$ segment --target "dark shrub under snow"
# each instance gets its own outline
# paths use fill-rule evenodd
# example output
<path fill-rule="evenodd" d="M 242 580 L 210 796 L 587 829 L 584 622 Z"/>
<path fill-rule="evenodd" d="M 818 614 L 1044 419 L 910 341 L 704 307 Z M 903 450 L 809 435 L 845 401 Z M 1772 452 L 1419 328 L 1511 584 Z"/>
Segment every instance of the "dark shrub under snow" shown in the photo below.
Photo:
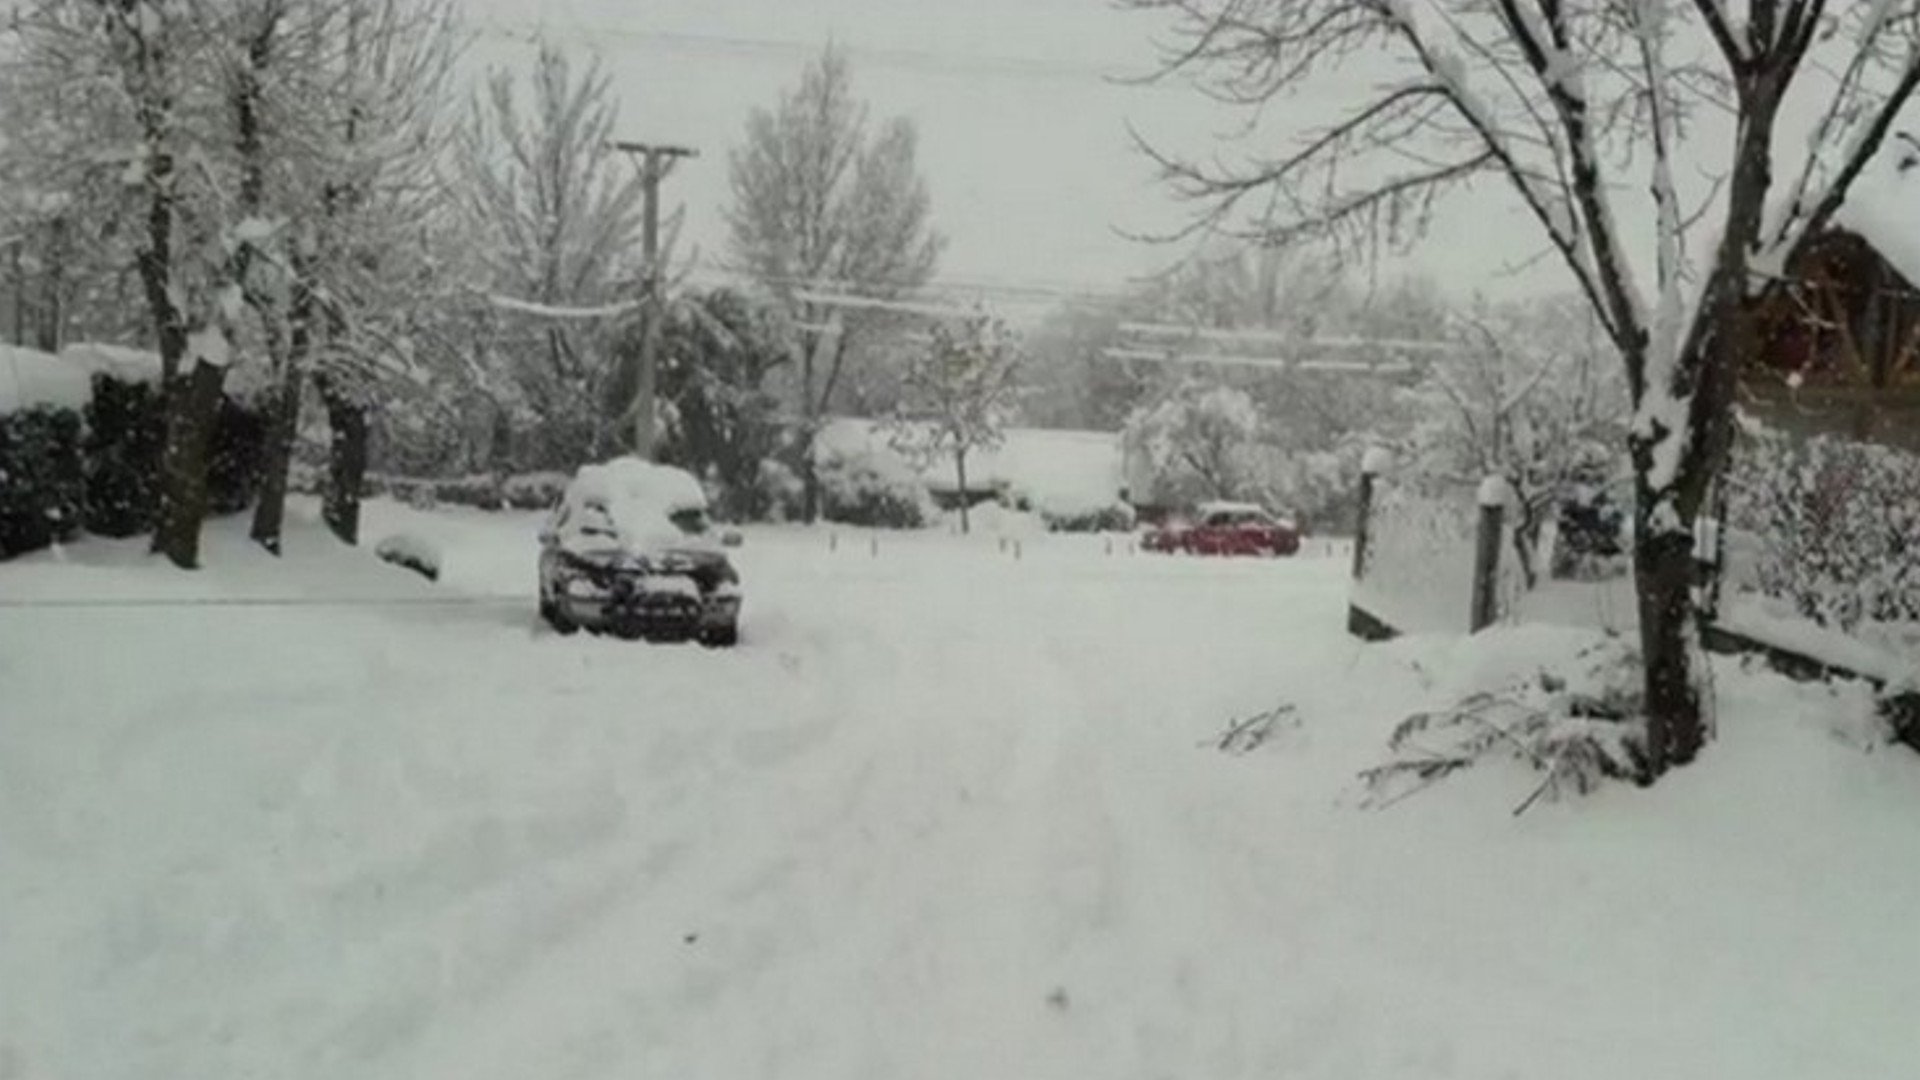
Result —
<path fill-rule="evenodd" d="M 9 557 L 70 538 L 80 526 L 84 517 L 85 477 L 82 450 L 82 423 L 79 414 L 68 408 L 37 406 L 0 416 L 0 557 Z"/>

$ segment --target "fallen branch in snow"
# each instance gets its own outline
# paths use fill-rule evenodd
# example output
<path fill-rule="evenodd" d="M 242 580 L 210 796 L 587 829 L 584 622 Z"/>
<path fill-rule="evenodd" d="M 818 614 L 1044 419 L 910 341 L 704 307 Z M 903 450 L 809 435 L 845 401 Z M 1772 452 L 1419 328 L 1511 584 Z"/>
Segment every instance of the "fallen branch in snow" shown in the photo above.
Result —
<path fill-rule="evenodd" d="M 1297 728 L 1300 722 L 1295 705 L 1283 704 L 1233 723 L 1220 736 L 1201 745 L 1210 745 L 1221 752 L 1236 755 L 1249 753 L 1264 744 L 1270 739 L 1277 724 L 1284 722 L 1288 728 Z"/>
<path fill-rule="evenodd" d="M 1361 805 L 1383 810 L 1493 756 L 1524 762 L 1543 779 L 1512 812 L 1519 816 L 1541 800 L 1590 793 L 1607 780 L 1641 781 L 1645 776 L 1644 725 L 1632 653 L 1624 644 L 1613 642 L 1581 653 L 1588 667 L 1571 679 L 1546 672 L 1498 690 L 1473 693 L 1444 708 L 1417 713 L 1400 722 L 1389 738 L 1390 760 L 1357 774 L 1365 790 Z M 1421 745 L 1423 735 L 1439 741 L 1437 746 Z"/>

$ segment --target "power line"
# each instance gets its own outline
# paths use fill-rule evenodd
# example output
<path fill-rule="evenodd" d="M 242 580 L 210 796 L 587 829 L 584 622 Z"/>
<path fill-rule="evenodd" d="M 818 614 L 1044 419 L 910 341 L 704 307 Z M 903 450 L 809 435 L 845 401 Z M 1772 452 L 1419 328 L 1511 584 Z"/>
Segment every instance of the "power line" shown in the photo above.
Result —
<path fill-rule="evenodd" d="M 695 32 L 648 30 L 613 25 L 559 24 L 496 20 L 482 25 L 482 32 L 520 42 L 534 43 L 543 37 L 570 36 L 599 46 L 613 40 L 656 46 L 667 52 L 750 55 L 813 56 L 819 53 L 819 42 Z M 989 74 L 1032 79 L 1108 82 L 1141 74 L 1116 70 L 1113 66 L 1055 61 L 1039 57 L 888 47 L 853 47 L 844 47 L 851 57 L 871 66 L 928 73 L 957 74 Z M 1158 89 L 1178 86 L 1172 83 L 1157 81 L 1129 85 Z"/>
<path fill-rule="evenodd" d="M 1410 375 L 1419 372 L 1417 365 L 1404 361 L 1369 361 L 1318 359 L 1293 360 L 1285 358 L 1222 354 L 1189 353 L 1111 346 L 1100 351 L 1102 359 L 1118 362 L 1143 362 L 1175 365 L 1240 367 L 1273 372 L 1310 372 L 1388 377 Z M 1298 342 L 1308 348 L 1318 343 L 1312 338 Z"/>
<path fill-rule="evenodd" d="M 944 278 L 920 282 L 855 281 L 850 279 L 795 277 L 765 277 L 715 265 L 704 269 L 696 269 L 688 276 L 710 282 L 749 282 L 790 289 L 814 290 L 851 295 L 869 294 L 881 289 L 896 294 L 981 293 L 1009 297 L 1025 297 L 1039 300 L 1074 299 L 1105 301 L 1125 299 L 1125 290 L 1064 282 L 1022 281 L 1004 278 Z"/>
<path fill-rule="evenodd" d="M 1380 338 L 1357 336 L 1339 336 L 1306 338 L 1280 331 L 1211 329 L 1192 325 L 1164 323 L 1130 322 L 1121 324 L 1120 332 L 1141 336 L 1230 343 L 1239 342 L 1260 342 L 1292 345 L 1302 344 L 1326 348 L 1383 348 L 1410 351 L 1452 353 L 1457 347 L 1449 342 L 1424 339 Z"/>

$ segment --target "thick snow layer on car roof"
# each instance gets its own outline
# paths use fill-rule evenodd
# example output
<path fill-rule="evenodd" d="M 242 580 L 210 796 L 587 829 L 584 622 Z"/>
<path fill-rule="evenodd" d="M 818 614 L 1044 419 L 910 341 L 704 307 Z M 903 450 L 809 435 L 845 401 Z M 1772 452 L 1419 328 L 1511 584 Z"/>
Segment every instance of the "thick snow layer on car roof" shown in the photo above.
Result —
<path fill-rule="evenodd" d="M 700 541 L 681 532 L 670 519 L 674 514 L 708 509 L 705 493 L 691 475 L 677 468 L 652 463 L 631 456 L 582 467 L 568 487 L 563 504 L 568 511 L 564 538 L 571 546 L 603 547 L 605 539 L 612 539 L 632 551 L 697 546 Z M 596 506 L 604 511 L 618 536 L 602 539 L 602 543 L 587 543 L 592 539 L 581 534 L 588 522 L 586 511 Z"/>

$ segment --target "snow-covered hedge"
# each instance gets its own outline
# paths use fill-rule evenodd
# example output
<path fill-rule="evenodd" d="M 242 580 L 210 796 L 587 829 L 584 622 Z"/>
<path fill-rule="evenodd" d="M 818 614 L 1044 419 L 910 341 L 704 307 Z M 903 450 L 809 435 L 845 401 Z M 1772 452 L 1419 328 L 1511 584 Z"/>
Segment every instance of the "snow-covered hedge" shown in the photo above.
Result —
<path fill-rule="evenodd" d="M 419 508 L 453 505 L 488 510 L 542 510 L 551 508 L 559 501 L 570 479 L 567 473 L 543 471 L 502 477 L 486 474 L 436 478 L 371 474 L 365 477 L 363 494 L 369 496 L 385 495 Z M 324 470 L 311 467 L 295 468 L 290 481 L 290 489 L 303 494 L 320 494 L 325 482 Z"/>
<path fill-rule="evenodd" d="M 160 460 L 164 443 L 164 398 L 157 384 L 158 360 L 148 354 L 115 346 L 77 345 L 57 356 L 12 347 L 0 359 L 6 369 L 6 392 L 0 395 L 0 423 L 7 431 L 0 439 L 0 517 L 6 518 L 0 558 L 31 550 L 67 537 L 82 526 L 99 536 L 131 536 L 151 529 L 157 512 Z M 266 429 L 264 414 L 249 402 L 231 394 L 224 397 L 216 415 L 208 466 L 209 510 L 216 514 L 237 512 L 252 504 Z"/>
<path fill-rule="evenodd" d="M 815 466 L 822 494 L 822 516 L 829 521 L 858 526 L 905 529 L 926 527 L 935 515 L 925 483 L 899 454 L 874 448 L 870 450 L 828 450 L 820 455 Z"/>
<path fill-rule="evenodd" d="M 159 389 L 151 383 L 103 378 L 96 380 L 86 412 L 87 529 L 96 534 L 117 537 L 137 535 L 153 526 L 159 495 L 158 462 L 164 446 L 164 414 Z"/>
<path fill-rule="evenodd" d="M 86 491 L 80 415 L 72 408 L 38 405 L 16 412 L 0 414 L 0 558 L 6 558 L 71 537 L 83 521 Z"/>
<path fill-rule="evenodd" d="M 1734 532 L 1754 538 L 1743 559 L 1732 560 L 1731 580 L 1789 604 L 1804 618 L 1851 633 L 1869 625 L 1920 624 L 1920 456 L 1830 437 L 1816 437 L 1800 442 L 1773 431 L 1751 431 L 1744 437 L 1729 475 L 1728 521 Z"/>
<path fill-rule="evenodd" d="M 1137 516 L 1131 506 L 1120 501 L 1101 508 L 1071 512 L 1057 512 L 1042 508 L 1041 515 L 1049 531 L 1072 533 L 1110 532 L 1129 532 L 1136 526 Z"/>

